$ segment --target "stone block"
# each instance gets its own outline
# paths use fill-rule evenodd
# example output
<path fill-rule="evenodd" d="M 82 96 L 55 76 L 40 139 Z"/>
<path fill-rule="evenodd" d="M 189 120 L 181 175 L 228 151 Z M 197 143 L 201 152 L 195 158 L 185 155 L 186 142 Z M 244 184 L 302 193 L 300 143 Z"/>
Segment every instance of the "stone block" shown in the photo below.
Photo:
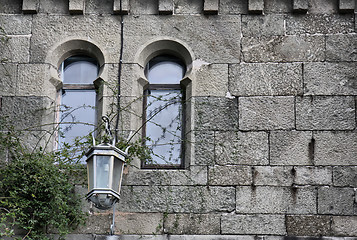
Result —
<path fill-rule="evenodd" d="M 219 0 L 204 0 L 204 4 L 203 11 L 204 9 L 204 14 L 218 14 L 219 6 Z"/>
<path fill-rule="evenodd" d="M 0 25 L 7 35 L 22 35 L 31 34 L 32 18 L 32 16 L 28 15 L 0 15 Z"/>
<path fill-rule="evenodd" d="M 159 14 L 172 14 L 173 12 L 174 4 L 173 6 L 173 1 L 171 0 L 159 0 L 158 3 L 158 10 Z"/>
<path fill-rule="evenodd" d="M 204 235 L 220 235 L 220 222 L 221 214 L 168 214 L 164 221 L 165 233 L 170 234 L 178 234 L 199 235 L 203 234 Z"/>
<path fill-rule="evenodd" d="M 239 126 L 240 130 L 278 130 L 293 129 L 295 124 L 294 107 L 294 97 L 239 97 Z"/>
<path fill-rule="evenodd" d="M 238 126 L 238 105 L 236 99 L 232 99 L 213 97 L 194 97 L 195 119 L 195 123 L 194 128 L 197 130 L 237 130 Z M 224 116 L 224 118 L 221 117 Z"/>
<path fill-rule="evenodd" d="M 219 187 L 191 186 L 123 186 L 121 192 L 121 198 L 118 209 L 127 212 L 155 212 L 178 213 L 197 213 L 220 212 L 232 212 L 235 208 L 235 187 Z"/>
<path fill-rule="evenodd" d="M 289 166 L 289 167 L 285 166 L 281 167 L 272 166 L 274 167 L 268 166 L 255 166 L 253 172 L 253 185 L 256 186 L 291 186 L 293 183 L 294 176 L 294 172 L 292 170 L 293 168 Z"/>
<path fill-rule="evenodd" d="M 158 1 L 156 0 L 138 1 L 131 1 L 129 0 L 130 9 L 130 13 L 134 15 L 148 15 L 157 14 L 158 12 Z M 148 24 L 147 26 L 149 26 Z"/>
<path fill-rule="evenodd" d="M 269 162 L 268 157 L 268 134 L 264 132 L 216 132 L 215 152 L 216 162 L 222 165 L 268 165 Z"/>
<path fill-rule="evenodd" d="M 263 13 L 264 9 L 264 0 L 248 0 L 248 12 L 250 13 L 259 14 Z"/>
<path fill-rule="evenodd" d="M 293 11 L 299 13 L 306 13 L 308 9 L 308 0 L 293 0 Z"/>
<path fill-rule="evenodd" d="M 219 13 L 223 15 L 248 14 L 248 1 L 244 1 L 228 0 L 220 0 L 219 3 Z"/>
<path fill-rule="evenodd" d="M 17 64 L 8 64 L 2 63 L 4 64 L 0 64 L 0 96 L 11 96 L 16 94 L 18 85 L 17 82 Z"/>
<path fill-rule="evenodd" d="M 344 236 L 348 236 L 355 237 L 357 236 L 357 227 L 356 229 L 357 223 L 357 216 L 333 216 L 332 219 L 332 230 L 334 235 Z M 353 240 L 356 238 L 344 238 L 347 240 Z"/>
<path fill-rule="evenodd" d="M 163 230 L 163 213 L 140 213 L 120 212 L 116 212 L 115 219 L 116 223 L 114 233 L 122 235 L 125 234 L 161 234 Z"/>
<path fill-rule="evenodd" d="M 52 87 L 45 83 L 45 73 L 47 65 L 43 64 L 20 64 L 18 67 L 18 82 L 17 91 L 18 95 L 25 96 L 39 96 L 44 95 L 46 89 L 43 88 L 47 87 Z M 53 91 L 56 91 L 55 87 L 52 84 Z"/>
<path fill-rule="evenodd" d="M 335 186 L 348 187 L 352 187 L 357 188 L 357 167 L 355 166 L 346 166 L 342 167 L 334 167 L 333 170 L 333 185 Z"/>
<path fill-rule="evenodd" d="M 273 36 L 251 37 L 243 37 L 241 41 L 242 43 L 242 51 L 244 62 L 280 62 L 321 61 L 325 60 L 325 43 L 324 36 L 318 35 L 302 35 L 300 36 Z"/>
<path fill-rule="evenodd" d="M 310 152 L 311 152 L 310 145 L 311 147 L 312 132 L 306 131 L 275 131 L 271 132 L 270 139 L 270 165 L 313 165 Z"/>
<path fill-rule="evenodd" d="M 286 16 L 286 33 L 289 35 L 314 34 L 337 34 L 354 33 L 354 16 L 349 14 L 347 15 L 342 15 L 320 14 L 310 14 L 306 15 L 290 15 Z"/>
<path fill-rule="evenodd" d="M 251 185 L 252 181 L 252 171 L 250 167 L 244 166 L 239 166 L 233 165 L 223 166 L 215 165 L 217 166 L 209 167 L 208 176 L 209 181 L 208 182 L 209 185 L 218 185 L 222 186 L 229 185 Z"/>
<path fill-rule="evenodd" d="M 357 60 L 357 38 L 355 34 L 343 34 L 339 35 L 332 35 L 326 36 L 326 60 L 329 61 L 352 61 L 356 62 Z"/>
<path fill-rule="evenodd" d="M 230 65 L 229 74 L 229 91 L 236 96 L 261 96 L 268 95 L 266 96 L 277 95 L 298 95 L 302 94 L 302 65 L 299 63 L 268 63 L 264 64 L 260 63 L 251 63 L 247 64 L 241 63 L 243 64 L 234 64 Z"/>
<path fill-rule="evenodd" d="M 285 224 L 285 220 L 284 215 L 263 215 L 259 214 L 253 215 L 228 214 L 227 214 L 223 214 L 221 222 L 222 234 L 263 234 L 282 235 L 286 235 Z"/>
<path fill-rule="evenodd" d="M 0 0 L 0 13 L 11 14 L 21 14 L 22 12 L 22 8 L 21 8 L 23 0 L 15 0 L 11 1 L 5 0 Z"/>
<path fill-rule="evenodd" d="M 194 82 L 193 96 L 215 96 L 224 97 L 228 90 L 228 64 L 212 64 L 208 65 L 202 65 L 196 72 L 196 78 Z"/>
<path fill-rule="evenodd" d="M 297 97 L 296 102 L 296 128 L 300 130 L 351 130 L 356 127 L 355 114 L 355 105 L 354 98 L 350 96 L 307 96 L 305 97 Z"/>
<path fill-rule="evenodd" d="M 113 7 L 113 13 L 116 14 L 128 14 L 130 9 L 129 0 L 114 0 Z"/>
<path fill-rule="evenodd" d="M 291 1 L 281 0 L 264 0 L 264 14 L 268 14 L 266 15 L 273 13 L 275 14 L 290 13 L 292 12 L 292 5 Z"/>
<path fill-rule="evenodd" d="M 355 9 L 356 2 L 353 0 L 339 0 L 339 11 L 342 13 L 353 13 Z"/>
<path fill-rule="evenodd" d="M 187 15 L 161 16 L 147 16 L 130 16 L 126 18 L 124 31 L 126 51 L 124 51 L 124 62 L 132 63 L 135 62 L 134 56 L 141 47 L 151 40 L 161 38 L 164 36 L 179 39 L 187 44 L 193 51 L 195 59 L 200 59 L 205 62 L 210 63 L 240 63 L 240 43 L 241 33 L 240 26 L 241 20 L 240 16 L 231 15 L 229 16 L 219 16 Z"/>
<path fill-rule="evenodd" d="M 109 234 L 110 232 L 110 226 L 112 222 L 112 213 L 108 211 L 104 211 L 100 213 L 99 212 L 93 213 L 87 217 L 86 222 L 85 220 L 85 225 L 81 225 L 77 227 L 73 232 L 72 230 L 72 234 L 94 234 L 92 233 L 101 234 Z"/>
<path fill-rule="evenodd" d="M 31 36 L 28 35 L 24 36 L 11 36 L 6 42 L 0 41 L 0 59 L 5 62 L 14 63 L 28 63 L 30 55 L 29 56 L 30 42 L 30 37 Z"/>
<path fill-rule="evenodd" d="M 70 14 L 83 14 L 85 5 L 85 0 L 69 0 L 69 10 Z"/>
<path fill-rule="evenodd" d="M 202 0 L 174 0 L 174 13 L 177 14 L 198 14 L 202 13 L 203 8 L 203 4 L 204 4 Z"/>
<path fill-rule="evenodd" d="M 72 16 L 62 15 L 46 15 L 41 14 L 34 16 L 33 25 L 33 34 L 31 38 L 31 62 L 43 63 L 49 53 L 58 43 L 59 39 L 65 39 L 69 40 L 76 39 L 81 39 L 88 40 L 95 43 L 105 53 L 112 53 L 106 55 L 105 57 L 106 62 L 111 63 L 117 62 L 119 58 L 120 40 L 120 21 L 118 21 L 117 16 L 108 15 L 103 17 L 92 15 L 76 15 Z M 107 30 L 111 28 L 111 32 Z M 72 46 L 75 47 L 79 48 L 79 46 Z"/>
<path fill-rule="evenodd" d="M 357 95 L 357 63 L 353 62 L 349 62 L 331 63 L 326 62 L 324 63 L 308 63 L 304 64 L 304 91 L 305 95 Z"/>
<path fill-rule="evenodd" d="M 267 214 L 316 214 L 316 190 L 312 187 L 281 187 L 259 186 L 238 186 L 236 189 L 236 213 L 245 213 L 250 214 L 254 213 Z"/>
<path fill-rule="evenodd" d="M 65 0 L 60 0 L 62 1 L 56 0 L 51 0 L 43 1 L 41 0 L 40 4 L 39 5 L 39 13 L 54 14 L 69 14 L 69 1 Z"/>
<path fill-rule="evenodd" d="M 214 143 L 215 139 L 214 140 L 215 135 L 213 131 L 194 131 L 195 141 L 192 143 L 194 147 L 194 156 L 192 160 L 191 165 L 213 165 L 214 163 L 214 147 L 215 147 Z"/>
<path fill-rule="evenodd" d="M 287 234 L 291 236 L 330 236 L 331 234 L 331 217 L 329 216 L 313 215 L 290 215 L 286 216 L 286 222 Z"/>
<path fill-rule="evenodd" d="M 334 132 L 322 131 L 314 134 L 315 142 L 315 165 L 342 165 L 357 165 L 357 132 Z"/>
<path fill-rule="evenodd" d="M 318 213 L 321 214 L 344 215 L 354 215 L 354 192 L 353 188 L 345 188 L 325 187 L 320 187 L 318 190 L 318 203 L 317 201 L 318 209 Z"/>
<path fill-rule="evenodd" d="M 271 14 L 269 15 L 260 16 L 252 15 L 242 15 L 242 32 L 243 36 L 255 37 L 260 36 L 266 36 L 283 35 L 285 34 L 284 23 L 284 15 Z"/>
<path fill-rule="evenodd" d="M 113 14 L 113 4 L 114 6 L 113 0 L 84 0 L 84 10 L 86 14 L 94 14 L 98 15 L 105 14 Z M 125 0 L 122 1 L 125 2 Z"/>
<path fill-rule="evenodd" d="M 295 179 L 294 183 L 298 185 L 331 185 L 332 183 L 332 168 L 330 167 L 295 167 Z"/>
<path fill-rule="evenodd" d="M 207 185 L 207 168 L 204 166 L 190 166 L 190 170 L 150 170 L 140 169 L 142 170 L 129 169 L 129 173 L 124 173 L 123 178 L 123 185 L 132 185 L 134 186 L 139 185 L 143 186 L 166 185 Z"/>
<path fill-rule="evenodd" d="M 331 14 L 338 13 L 338 6 L 337 2 L 338 0 L 329 1 L 323 0 L 308 0 L 309 7 L 308 12 L 310 14 Z"/>

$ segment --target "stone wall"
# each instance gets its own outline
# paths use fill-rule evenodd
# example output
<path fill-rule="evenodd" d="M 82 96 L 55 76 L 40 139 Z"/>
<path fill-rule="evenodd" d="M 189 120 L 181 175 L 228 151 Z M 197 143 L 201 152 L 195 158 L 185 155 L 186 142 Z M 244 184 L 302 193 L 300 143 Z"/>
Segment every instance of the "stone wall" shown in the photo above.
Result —
<path fill-rule="evenodd" d="M 121 42 L 121 16 L 123 16 L 123 66 L 121 89 L 123 102 L 137 97 L 143 73 L 143 65 L 139 57 L 144 46 L 161 39 L 169 39 L 183 44 L 193 58 L 188 77 L 190 83 L 189 92 L 188 143 L 185 170 L 150 170 L 137 168 L 137 163 L 126 168 L 120 203 L 117 207 L 115 233 L 123 235 L 123 239 L 308 239 L 333 239 L 356 239 L 357 234 L 357 158 L 356 106 L 357 100 L 357 24 L 355 0 L 173 0 L 122 0 L 121 5 L 119 0 L 0 0 L 0 25 L 10 38 L 7 44 L 0 46 L 0 56 L 7 59 L 0 66 L 0 113 L 16 118 L 20 126 L 51 121 L 54 117 L 36 110 L 53 107 L 60 84 L 54 73 L 66 51 L 74 50 L 95 51 L 88 47 L 81 47 L 77 40 L 86 41 L 96 46 L 104 55 L 101 78 L 109 84 L 116 84 Z M 76 230 L 68 239 L 102 239 L 109 232 L 111 213 L 90 210 L 88 204 L 83 203 L 85 210 L 90 212 L 87 225 Z M 125 130 L 135 130 L 138 123 L 133 116 L 123 114 Z M 107 111 L 112 96 L 108 88 L 102 94 L 102 112 Z M 86 193 L 85 187 L 77 186 L 80 192 Z M 65 42 L 72 42 L 66 47 L 60 47 Z M 141 111 L 139 106 L 133 106 L 134 111 Z"/>

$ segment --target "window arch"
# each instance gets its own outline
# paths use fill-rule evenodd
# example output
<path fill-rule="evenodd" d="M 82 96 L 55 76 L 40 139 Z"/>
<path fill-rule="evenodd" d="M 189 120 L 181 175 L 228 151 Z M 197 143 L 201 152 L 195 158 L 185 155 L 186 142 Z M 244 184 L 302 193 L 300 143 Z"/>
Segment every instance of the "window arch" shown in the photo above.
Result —
<path fill-rule="evenodd" d="M 184 76 L 186 71 L 185 65 L 181 59 L 170 55 L 160 55 L 151 59 L 148 63 L 145 69 L 145 74 L 149 83 L 144 89 L 144 105 L 143 120 L 144 124 L 143 131 L 143 136 L 145 140 L 145 145 L 149 147 L 152 151 L 151 160 L 142 162 L 142 166 L 145 168 L 159 167 L 166 168 L 178 168 L 183 167 L 184 159 L 184 118 L 185 106 L 184 101 L 185 95 L 185 90 L 180 83 Z"/>
<path fill-rule="evenodd" d="M 60 125 L 59 144 L 61 148 L 64 143 L 73 144 L 76 137 L 84 136 L 93 131 L 94 129 L 96 117 L 95 109 L 96 101 L 96 94 L 95 87 L 93 83 L 97 78 L 99 69 L 98 63 L 96 59 L 83 55 L 75 55 L 64 60 L 60 66 L 60 74 L 63 85 L 59 95 L 60 99 Z"/>

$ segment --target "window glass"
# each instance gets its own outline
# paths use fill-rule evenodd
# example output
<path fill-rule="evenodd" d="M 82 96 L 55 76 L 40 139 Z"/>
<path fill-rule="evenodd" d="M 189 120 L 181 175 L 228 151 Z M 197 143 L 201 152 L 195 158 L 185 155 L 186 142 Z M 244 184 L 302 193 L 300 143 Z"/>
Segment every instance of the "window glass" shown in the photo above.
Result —
<path fill-rule="evenodd" d="M 183 150 L 183 140 L 182 136 L 183 132 L 183 107 L 182 98 L 184 93 L 180 86 L 180 82 L 184 76 L 185 68 L 179 59 L 168 56 L 160 56 L 150 61 L 147 67 L 146 72 L 149 83 L 149 87 L 144 91 L 145 99 L 145 113 L 144 118 L 145 124 L 144 133 L 144 137 L 149 138 L 144 142 L 153 152 L 151 162 L 144 162 L 144 167 L 148 167 L 153 166 L 157 167 L 164 166 L 164 167 L 171 166 L 175 167 L 182 166 Z"/>
<path fill-rule="evenodd" d="M 85 61 L 76 61 L 78 62 L 73 62 L 70 64 L 66 66 L 64 66 L 63 77 L 63 83 L 68 84 L 93 84 L 93 81 L 96 79 L 97 75 L 98 69 L 97 65 L 91 62 Z"/>

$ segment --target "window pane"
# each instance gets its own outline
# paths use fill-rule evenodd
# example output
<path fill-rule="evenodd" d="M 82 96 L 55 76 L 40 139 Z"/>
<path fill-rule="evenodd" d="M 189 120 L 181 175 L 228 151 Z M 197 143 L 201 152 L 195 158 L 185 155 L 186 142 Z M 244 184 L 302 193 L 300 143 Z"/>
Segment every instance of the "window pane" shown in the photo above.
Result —
<path fill-rule="evenodd" d="M 146 141 L 146 145 L 152 149 L 154 154 L 153 156 L 153 164 L 180 164 L 181 160 L 181 146 L 182 140 L 181 136 L 182 132 L 182 105 L 181 101 L 182 95 L 180 90 L 151 90 L 151 94 L 147 98 L 147 103 L 146 118 L 148 121 L 146 125 L 146 136 L 150 138 L 150 141 Z"/>
<path fill-rule="evenodd" d="M 150 84 L 179 84 L 182 79 L 184 73 L 184 69 L 182 65 L 178 63 L 170 61 L 163 61 L 161 62 L 152 64 L 151 63 L 152 67 L 149 62 L 149 71 L 147 75 Z"/>
<path fill-rule="evenodd" d="M 78 61 L 68 64 L 70 65 L 65 66 L 63 76 L 63 83 L 68 84 L 93 84 L 93 81 L 97 78 L 98 72 L 98 68 L 96 64 L 92 62 L 86 61 Z"/>

